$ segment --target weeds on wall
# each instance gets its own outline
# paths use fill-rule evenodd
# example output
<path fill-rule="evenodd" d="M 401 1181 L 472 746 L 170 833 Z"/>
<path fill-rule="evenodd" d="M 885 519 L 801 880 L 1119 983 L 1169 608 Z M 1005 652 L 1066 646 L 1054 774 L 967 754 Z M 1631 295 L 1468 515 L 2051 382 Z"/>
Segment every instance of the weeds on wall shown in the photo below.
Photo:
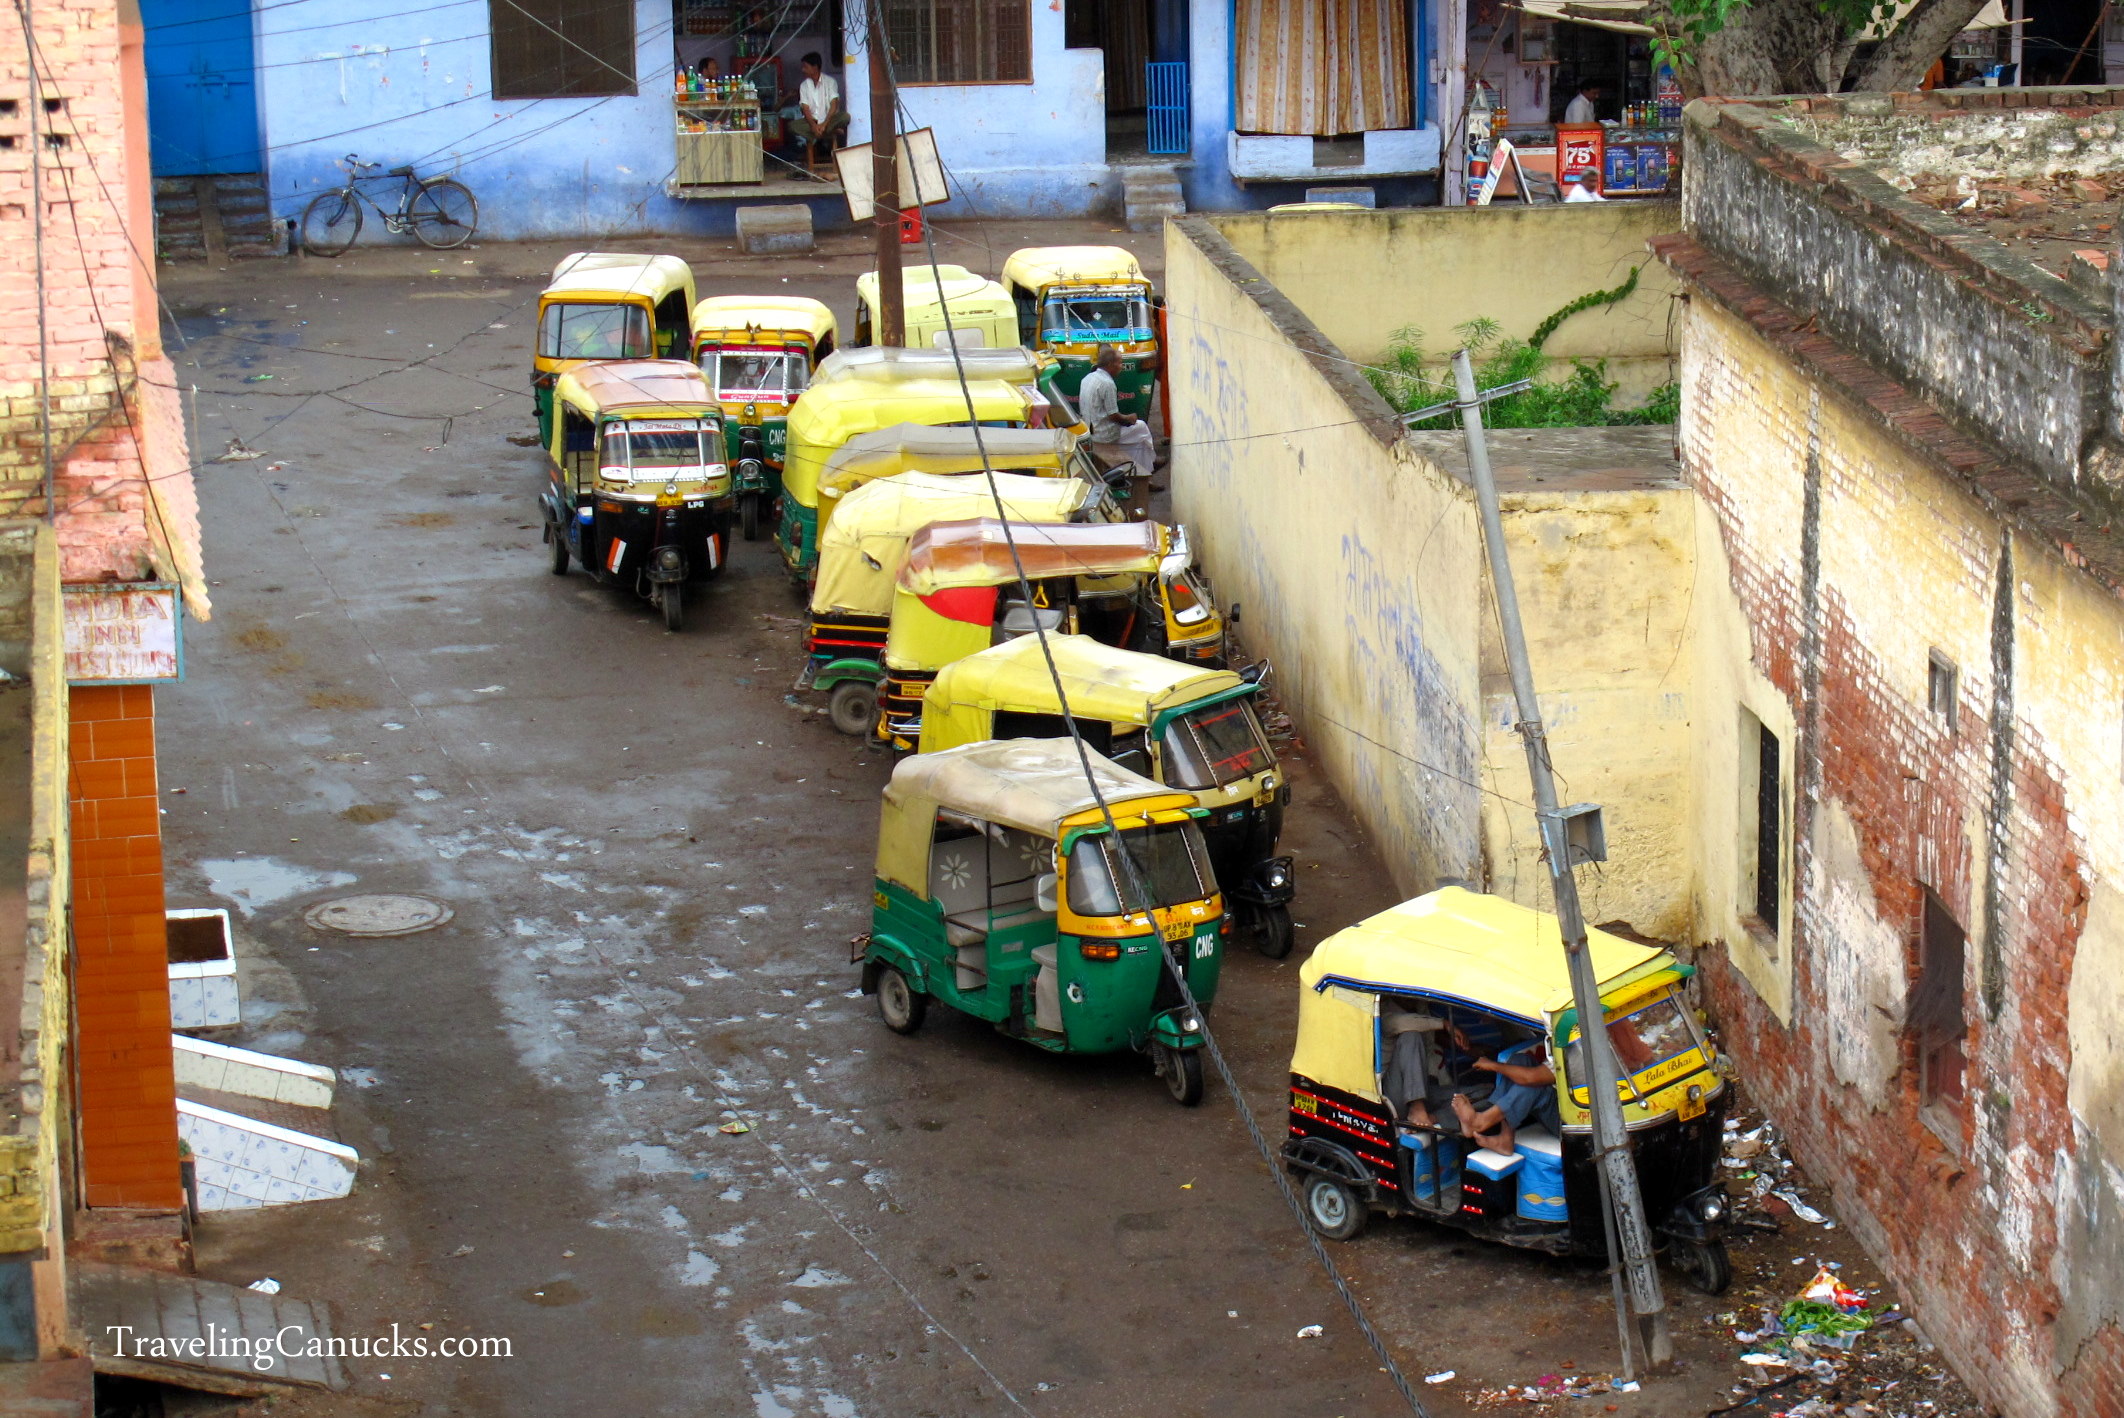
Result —
<path fill-rule="evenodd" d="M 1579 297 L 1545 319 L 1527 340 L 1505 339 L 1497 323 L 1484 317 L 1455 327 L 1459 345 L 1468 349 L 1475 362 L 1478 388 L 1485 390 L 1529 378 L 1537 380 L 1533 389 L 1486 404 L 1482 420 L 1490 428 L 1570 427 L 1666 424 L 1678 418 L 1679 388 L 1673 381 L 1657 387 L 1640 408 L 1617 408 L 1614 402 L 1618 384 L 1606 378 L 1606 361 L 1572 360 L 1570 373 L 1559 380 L 1542 378 L 1552 362 L 1541 347 L 1560 325 L 1572 315 L 1625 300 L 1637 288 L 1637 268 L 1619 287 Z M 1436 375 L 1420 328 L 1407 326 L 1395 331 L 1380 364 L 1365 371 L 1374 388 L 1396 410 L 1404 413 L 1456 397 L 1450 377 Z M 1417 430 L 1451 429 L 1456 416 L 1447 414 L 1411 426 Z"/>

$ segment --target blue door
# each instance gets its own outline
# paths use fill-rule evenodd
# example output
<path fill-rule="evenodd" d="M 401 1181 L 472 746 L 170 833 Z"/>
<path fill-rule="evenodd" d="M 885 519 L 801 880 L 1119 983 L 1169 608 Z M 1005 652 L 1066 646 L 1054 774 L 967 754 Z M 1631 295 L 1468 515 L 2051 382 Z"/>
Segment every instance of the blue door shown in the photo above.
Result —
<path fill-rule="evenodd" d="M 258 172 L 261 166 L 255 86 L 252 17 L 247 0 L 142 0 L 148 85 L 152 173 L 157 177 Z"/>

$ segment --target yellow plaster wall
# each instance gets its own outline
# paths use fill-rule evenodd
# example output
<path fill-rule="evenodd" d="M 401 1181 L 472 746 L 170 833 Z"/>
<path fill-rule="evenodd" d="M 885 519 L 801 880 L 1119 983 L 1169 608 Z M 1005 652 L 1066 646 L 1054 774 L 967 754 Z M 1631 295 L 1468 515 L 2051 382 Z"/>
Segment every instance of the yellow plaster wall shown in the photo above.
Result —
<path fill-rule="evenodd" d="M 1565 374 L 1572 358 L 1604 359 L 1626 402 L 1673 378 L 1671 310 L 1677 286 L 1671 272 L 1648 257 L 1647 239 L 1680 230 L 1680 205 L 1671 201 L 1542 206 L 1405 208 L 1358 212 L 1222 214 L 1212 219 L 1233 246 L 1354 360 L 1376 362 L 1400 327 L 1414 325 L 1425 332 L 1427 352 L 1442 360 L 1455 347 L 1454 328 L 1474 318 L 1494 318 L 1506 336 L 1524 339 L 1547 317 L 1575 298 L 1622 284 L 1632 267 L 1641 268 L 1636 293 L 1616 306 L 1572 316 L 1544 346 Z"/>

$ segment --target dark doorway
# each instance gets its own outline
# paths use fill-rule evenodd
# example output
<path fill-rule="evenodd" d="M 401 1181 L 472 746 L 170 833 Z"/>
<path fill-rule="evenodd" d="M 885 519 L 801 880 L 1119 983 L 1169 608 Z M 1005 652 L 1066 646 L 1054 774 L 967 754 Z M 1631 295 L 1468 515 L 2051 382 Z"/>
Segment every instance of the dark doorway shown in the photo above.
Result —
<path fill-rule="evenodd" d="M 1149 117 L 1153 101 L 1150 65 L 1185 65 L 1188 58 L 1188 12 L 1186 0 L 1067 0 L 1065 19 L 1066 45 L 1071 48 L 1097 48 L 1103 52 L 1108 161 L 1117 163 L 1150 156 Z"/>

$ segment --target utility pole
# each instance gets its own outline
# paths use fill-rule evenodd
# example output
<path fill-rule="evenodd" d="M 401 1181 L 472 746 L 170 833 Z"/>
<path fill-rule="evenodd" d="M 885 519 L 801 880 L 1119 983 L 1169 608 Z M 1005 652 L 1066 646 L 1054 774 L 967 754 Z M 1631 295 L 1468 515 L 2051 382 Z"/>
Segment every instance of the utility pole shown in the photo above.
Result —
<path fill-rule="evenodd" d="M 905 345 L 904 292 L 900 263 L 899 211 L 896 166 L 897 130 L 896 88 L 889 62 L 883 0 L 870 0 L 868 11 L 868 37 L 871 119 L 873 210 L 880 316 L 874 339 L 879 346 L 898 347 Z"/>
<path fill-rule="evenodd" d="M 1498 495 L 1488 458 L 1478 390 L 1469 352 L 1462 348 L 1453 359 L 1458 411 L 1461 415 L 1516 706 L 1517 725 L 1527 757 L 1540 834 L 1550 870 L 1556 914 L 1567 959 L 1589 1089 L 1595 1147 L 1600 1171 L 1625 1372 L 1631 1368 L 1630 1315 L 1636 1318 L 1649 1363 L 1657 1365 L 1672 1359 L 1672 1342 L 1641 1193 L 1623 1121 L 1618 1088 L 1620 1073 L 1605 1023 L 1570 856 L 1565 814 L 1560 810 L 1503 533 Z"/>

